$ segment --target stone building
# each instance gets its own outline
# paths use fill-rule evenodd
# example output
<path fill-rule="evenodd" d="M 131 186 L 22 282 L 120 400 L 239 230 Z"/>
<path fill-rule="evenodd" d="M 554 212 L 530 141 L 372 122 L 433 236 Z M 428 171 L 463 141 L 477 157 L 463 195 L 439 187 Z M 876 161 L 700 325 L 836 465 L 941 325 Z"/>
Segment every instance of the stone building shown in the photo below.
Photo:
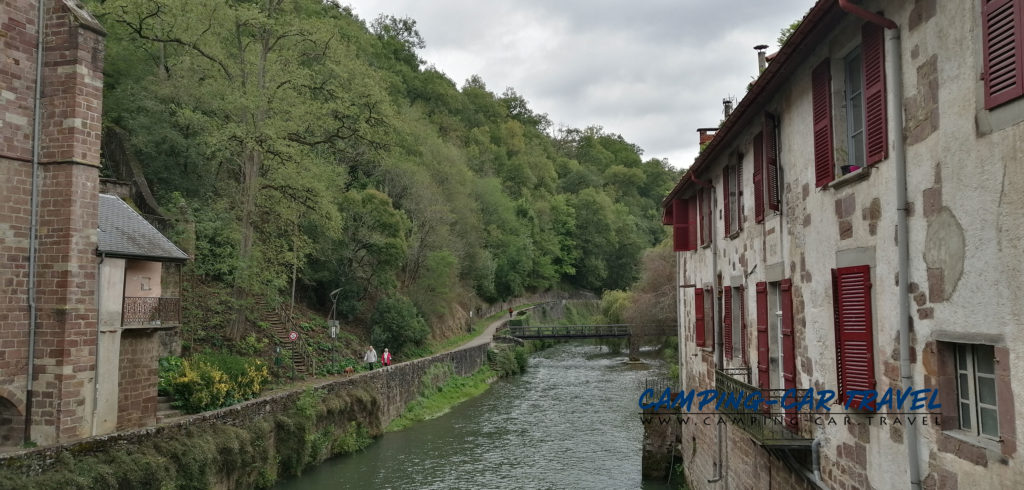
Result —
<path fill-rule="evenodd" d="M 98 395 L 97 373 L 132 359 L 114 355 L 97 365 L 101 292 L 97 281 L 102 267 L 98 246 L 100 140 L 103 84 L 104 30 L 75 0 L 6 0 L 0 7 L 0 446 L 19 446 L 28 440 L 43 445 L 69 441 L 112 430 L 97 422 Z"/>
<path fill-rule="evenodd" d="M 693 488 L 963 488 L 1024 488 L 1024 469 L 1017 449 L 1024 430 L 1015 420 L 1024 414 L 1020 373 L 1024 373 L 1024 297 L 1014 285 L 1024 276 L 1024 11 L 1024 0 L 915 1 L 817 1 L 664 202 L 664 224 L 672 226 L 678 261 L 681 389 L 759 392 L 779 403 L 789 388 L 799 397 L 807 389 L 838 391 L 840 405 L 786 411 L 772 405 L 760 424 L 727 423 L 682 425 L 684 469 Z M 897 415 L 897 406 L 878 407 L 878 413 L 856 407 L 865 398 L 854 391 L 891 389 L 936 389 L 941 408 Z"/>

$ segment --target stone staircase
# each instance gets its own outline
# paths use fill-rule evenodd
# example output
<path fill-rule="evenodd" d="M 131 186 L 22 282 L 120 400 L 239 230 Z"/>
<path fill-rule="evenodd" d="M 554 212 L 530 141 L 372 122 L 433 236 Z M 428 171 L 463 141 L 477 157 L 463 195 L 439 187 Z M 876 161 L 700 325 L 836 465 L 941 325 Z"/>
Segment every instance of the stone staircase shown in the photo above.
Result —
<path fill-rule="evenodd" d="M 307 370 L 305 357 L 301 353 L 297 347 L 299 347 L 299 341 L 290 341 L 289 334 L 294 328 L 287 319 L 286 315 L 271 307 L 261 298 L 255 298 L 254 304 L 259 314 L 260 321 L 265 322 L 269 324 L 274 335 L 280 342 L 282 349 L 291 360 L 294 368 L 297 373 L 305 374 Z"/>
<path fill-rule="evenodd" d="M 172 406 L 174 399 L 170 396 L 158 396 L 157 401 L 157 424 L 161 423 L 165 421 L 179 417 L 184 416 L 184 413 L 176 409 Z"/>

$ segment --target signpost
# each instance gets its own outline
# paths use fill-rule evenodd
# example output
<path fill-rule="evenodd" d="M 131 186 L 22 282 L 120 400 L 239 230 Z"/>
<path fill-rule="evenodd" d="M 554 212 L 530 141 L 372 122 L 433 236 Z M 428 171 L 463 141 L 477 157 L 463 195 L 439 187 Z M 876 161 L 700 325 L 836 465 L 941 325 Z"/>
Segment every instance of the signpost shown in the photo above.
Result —
<path fill-rule="evenodd" d="M 290 341 L 296 341 L 298 338 L 298 333 L 295 331 L 291 331 L 288 336 Z"/>

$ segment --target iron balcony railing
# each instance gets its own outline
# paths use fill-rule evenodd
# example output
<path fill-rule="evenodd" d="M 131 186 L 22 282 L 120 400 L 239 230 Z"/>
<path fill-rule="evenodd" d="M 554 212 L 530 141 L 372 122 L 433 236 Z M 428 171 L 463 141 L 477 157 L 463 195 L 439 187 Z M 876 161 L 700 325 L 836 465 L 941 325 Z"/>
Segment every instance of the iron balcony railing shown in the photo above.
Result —
<path fill-rule="evenodd" d="M 173 326 L 181 324 L 181 301 L 179 297 L 124 297 L 122 312 L 122 325 L 128 327 Z"/>
<path fill-rule="evenodd" d="M 750 374 L 749 368 L 728 368 L 715 370 L 715 387 L 719 394 L 731 394 L 737 396 L 760 392 L 764 401 L 757 407 L 752 408 L 723 404 L 719 410 L 722 416 L 749 434 L 761 445 L 779 447 L 804 447 L 810 444 L 811 440 L 800 435 L 798 429 L 800 415 L 794 409 L 786 413 L 781 406 L 786 390 L 778 389 L 764 390 L 749 384 Z M 792 393 L 785 400 L 787 404 L 796 403 L 808 390 L 796 390 L 795 400 Z M 767 401 L 775 401 L 768 405 Z"/>

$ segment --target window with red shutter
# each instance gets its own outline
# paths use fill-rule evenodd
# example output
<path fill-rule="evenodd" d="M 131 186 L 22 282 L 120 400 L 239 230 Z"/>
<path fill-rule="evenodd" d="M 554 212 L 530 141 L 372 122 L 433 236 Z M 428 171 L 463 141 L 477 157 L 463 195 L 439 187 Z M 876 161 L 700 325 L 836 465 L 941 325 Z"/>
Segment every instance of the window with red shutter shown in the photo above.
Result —
<path fill-rule="evenodd" d="M 696 250 L 698 246 L 698 200 L 696 195 L 688 199 L 688 226 L 687 249 L 688 251 Z"/>
<path fill-rule="evenodd" d="M 753 145 L 753 150 L 754 168 L 752 173 L 753 177 L 755 218 L 755 222 L 759 223 L 763 222 L 765 209 L 764 196 L 764 189 L 763 168 L 764 162 L 763 158 L 764 148 L 764 136 L 763 132 L 759 132 L 754 136 Z"/>
<path fill-rule="evenodd" d="M 723 194 L 724 230 L 724 236 L 728 237 L 732 234 L 731 219 L 731 204 L 730 199 L 731 195 L 730 190 L 730 177 L 729 166 L 726 166 L 723 170 Z"/>
<path fill-rule="evenodd" d="M 1024 24 L 1024 0 L 982 0 L 982 19 L 985 107 L 991 109 L 1024 95 Z"/>
<path fill-rule="evenodd" d="M 814 162 L 816 186 L 821 187 L 832 181 L 835 173 L 833 132 L 832 126 L 831 74 L 830 59 L 825 59 L 812 71 L 812 111 L 814 154 Z"/>
<path fill-rule="evenodd" d="M 782 342 L 782 369 L 784 385 L 784 389 L 795 389 L 797 384 L 796 375 L 795 350 L 795 340 L 793 320 L 792 280 L 786 279 L 780 282 L 779 286 L 782 315 L 782 326 L 781 330 Z M 791 429 L 796 429 L 796 407 L 786 410 L 786 426 Z M 797 400 L 787 400 L 787 404 L 791 404 Z"/>
<path fill-rule="evenodd" d="M 733 359 L 733 342 L 732 327 L 733 323 L 732 306 L 732 300 L 731 287 L 727 286 L 723 290 L 723 345 L 724 355 L 726 359 Z"/>
<path fill-rule="evenodd" d="M 839 375 L 839 394 L 841 401 L 845 404 L 850 390 L 874 390 L 876 385 L 874 370 L 872 314 L 870 266 L 855 266 L 843 268 L 833 269 L 833 288 L 835 301 L 837 364 L 837 371 Z M 863 400 L 855 399 L 850 406 L 855 407 Z"/>
<path fill-rule="evenodd" d="M 670 205 L 665 206 L 663 210 L 662 223 L 664 225 L 674 225 L 674 221 L 673 212 L 674 207 L 673 203 L 668 204 Z"/>
<path fill-rule="evenodd" d="M 689 251 L 696 250 L 697 246 L 697 200 L 695 196 L 688 199 L 676 198 L 673 202 L 671 215 L 673 219 L 673 237 L 674 251 Z"/>
<path fill-rule="evenodd" d="M 705 347 L 705 318 L 704 291 L 699 288 L 695 288 L 694 292 L 695 342 L 698 347 Z"/>
<path fill-rule="evenodd" d="M 741 286 L 742 287 L 734 288 L 737 298 L 739 308 L 739 328 L 741 356 L 741 360 L 744 365 L 749 365 L 749 359 L 747 339 L 745 304 L 745 288 Z"/>
<path fill-rule="evenodd" d="M 780 211 L 779 174 L 778 144 L 777 123 L 774 115 L 766 113 L 764 121 L 763 137 L 764 145 L 763 156 L 765 163 L 765 173 L 764 177 L 766 188 L 767 205 L 768 209 L 775 211 Z"/>
<path fill-rule="evenodd" d="M 768 329 L 768 311 L 767 286 L 766 282 L 758 282 L 756 285 L 756 308 L 757 352 L 758 387 L 762 390 L 762 398 L 768 399 L 770 384 L 769 336 Z M 770 407 L 766 404 L 763 408 L 767 410 Z"/>
<path fill-rule="evenodd" d="M 699 223 L 700 229 L 700 245 L 705 245 L 709 243 L 711 238 L 710 224 L 711 208 L 712 202 L 710 189 L 703 188 L 698 192 L 700 209 Z"/>
<path fill-rule="evenodd" d="M 742 210 L 743 195 L 742 188 L 742 179 L 743 157 L 742 153 L 737 155 L 737 162 L 734 166 L 734 174 L 732 183 L 730 188 L 733 193 L 733 207 L 734 205 L 733 216 L 734 222 L 733 231 L 738 231 L 742 230 L 743 219 Z"/>
<path fill-rule="evenodd" d="M 888 146 L 887 131 L 885 64 L 884 28 L 868 21 L 862 27 L 863 81 L 865 146 L 866 164 L 870 165 L 883 160 L 887 157 Z"/>

